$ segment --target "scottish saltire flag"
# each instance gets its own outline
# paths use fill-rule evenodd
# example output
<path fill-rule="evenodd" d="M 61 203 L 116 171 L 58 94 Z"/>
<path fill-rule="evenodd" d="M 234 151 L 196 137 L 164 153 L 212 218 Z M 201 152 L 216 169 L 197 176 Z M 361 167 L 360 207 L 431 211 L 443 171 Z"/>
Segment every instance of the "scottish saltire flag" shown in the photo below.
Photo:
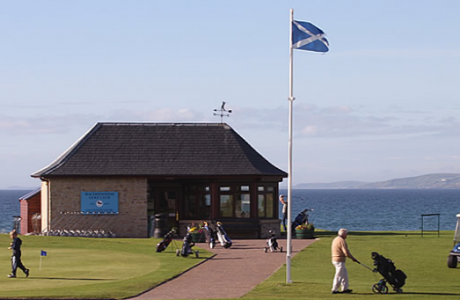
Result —
<path fill-rule="evenodd" d="M 325 33 L 320 29 L 314 25 L 308 22 L 303 22 L 294 20 L 292 26 L 292 46 L 294 49 L 298 49 L 319 52 L 329 52 L 329 44 L 326 38 L 324 37 Z"/>
<path fill-rule="evenodd" d="M 41 250 L 41 256 L 47 256 L 47 252 L 43 250 Z"/>

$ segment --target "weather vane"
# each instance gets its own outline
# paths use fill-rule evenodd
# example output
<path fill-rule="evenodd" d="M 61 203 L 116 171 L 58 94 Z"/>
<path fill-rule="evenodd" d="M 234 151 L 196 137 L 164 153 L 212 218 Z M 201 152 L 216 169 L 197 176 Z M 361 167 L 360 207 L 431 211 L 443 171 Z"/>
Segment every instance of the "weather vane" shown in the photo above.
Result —
<path fill-rule="evenodd" d="M 222 104 L 220 109 L 216 109 L 212 110 L 214 111 L 213 115 L 216 116 L 220 116 L 221 118 L 221 125 L 223 122 L 223 117 L 225 116 L 229 117 L 232 112 L 232 110 L 230 109 L 225 109 L 225 106 L 226 102 L 224 101 L 222 101 Z"/>

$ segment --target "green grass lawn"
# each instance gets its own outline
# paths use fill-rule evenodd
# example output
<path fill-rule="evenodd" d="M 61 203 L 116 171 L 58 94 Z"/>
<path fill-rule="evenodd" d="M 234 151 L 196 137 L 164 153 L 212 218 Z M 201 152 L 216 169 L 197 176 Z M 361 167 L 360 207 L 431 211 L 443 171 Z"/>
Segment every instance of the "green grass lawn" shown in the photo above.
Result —
<path fill-rule="evenodd" d="M 7 235 L 0 235 L 0 245 L 4 245 L 4 250 L 0 252 L 0 298 L 125 298 L 135 295 L 179 274 L 203 260 L 201 259 L 176 257 L 174 252 L 168 248 L 165 253 L 155 253 L 155 246 L 160 239 L 96 239 L 86 238 L 21 236 L 23 243 L 23 262 L 31 271 L 31 275 L 26 279 L 20 270 L 16 279 L 9 279 L 11 250 L 7 250 L 10 240 Z M 395 294 L 390 287 L 389 295 L 374 294 L 370 288 L 382 277 L 351 261 L 347 262 L 351 288 L 355 292 L 345 295 L 334 295 L 330 293 L 334 272 L 334 268 L 330 261 L 330 244 L 336 233 L 318 232 L 319 240 L 295 256 L 292 261 L 292 284 L 285 284 L 286 272 L 284 266 L 243 298 L 246 299 L 367 299 L 379 297 L 387 297 L 393 299 L 460 299 L 460 268 L 450 270 L 447 266 L 447 256 L 453 245 L 453 232 L 443 232 L 439 238 L 434 234 L 421 238 L 419 233 L 411 232 L 351 232 L 347 240 L 351 251 L 362 263 L 372 268 L 371 252 L 376 251 L 395 262 L 396 267 L 404 271 L 408 277 L 402 294 Z M 39 271 L 40 253 L 42 249 L 48 251 L 48 256 L 42 258 L 42 269 Z M 210 257 L 211 253 L 200 249 L 201 257 Z M 178 247 L 183 243 L 177 242 Z"/>
<path fill-rule="evenodd" d="M 433 233 L 422 238 L 418 232 L 351 232 L 347 240 L 350 249 L 354 256 L 364 265 L 373 268 L 373 262 L 371 258 L 371 252 L 375 251 L 392 260 L 398 269 L 403 270 L 407 274 L 406 284 L 403 288 L 403 294 L 396 294 L 391 287 L 387 295 L 373 294 L 371 287 L 382 277 L 377 273 L 373 273 L 362 266 L 349 260 L 347 262 L 350 284 L 353 294 L 331 294 L 332 281 L 335 269 L 331 263 L 330 252 L 331 241 L 335 237 L 335 233 L 318 233 L 320 240 L 302 251 L 292 260 L 291 271 L 292 284 L 286 284 L 286 268 L 282 268 L 266 281 L 262 283 L 243 298 L 248 299 L 366 299 L 378 297 L 388 297 L 392 299 L 460 299 L 460 267 L 456 269 L 447 268 L 447 257 L 453 246 L 453 232 L 442 232 L 439 238 Z"/>
<path fill-rule="evenodd" d="M 192 257 L 184 258 L 176 256 L 171 244 L 164 253 L 155 253 L 156 245 L 161 239 L 99 239 L 68 237 L 55 237 L 21 236 L 23 241 L 22 254 L 22 260 L 25 266 L 31 270 L 29 279 L 25 277 L 22 271 L 18 270 L 18 278 L 11 279 L 6 276 L 12 272 L 10 263 L 11 251 L 7 249 L 11 241 L 7 235 L 0 235 L 0 243 L 4 250 L 0 252 L 0 298 L 124 298 L 138 294 L 182 272 L 203 261 L 205 257 L 210 257 L 211 253 L 200 249 L 200 259 Z M 47 251 L 47 256 L 41 258 L 41 271 L 40 267 L 40 256 L 41 250 Z M 176 242 L 179 248 L 183 242 Z"/>

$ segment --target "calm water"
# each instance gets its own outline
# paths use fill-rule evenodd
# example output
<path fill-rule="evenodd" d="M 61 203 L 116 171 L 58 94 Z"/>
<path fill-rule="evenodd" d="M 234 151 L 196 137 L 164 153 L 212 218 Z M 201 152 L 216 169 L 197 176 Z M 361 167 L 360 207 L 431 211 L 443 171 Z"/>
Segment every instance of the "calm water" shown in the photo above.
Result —
<path fill-rule="evenodd" d="M 292 190 L 293 198 L 292 211 L 293 219 L 303 208 L 311 208 L 315 209 L 310 214 L 310 221 L 314 222 L 315 226 L 322 229 L 337 230 L 343 227 L 350 230 L 363 231 L 421 230 L 421 214 L 440 214 L 440 230 L 455 230 L 456 214 L 460 213 L 460 190 Z M 424 217 L 424 229 L 437 229 L 437 217 Z M 287 190 L 281 190 L 282 194 L 287 194 Z"/>
<path fill-rule="evenodd" d="M 31 191 L 29 190 L 0 190 L 0 233 L 5 233 L 11 231 L 13 227 L 13 216 L 20 216 L 20 209 L 19 198 Z"/>
<path fill-rule="evenodd" d="M 440 213 L 440 230 L 454 230 L 456 222 L 456 214 L 460 213 L 460 190 L 293 190 L 293 203 L 292 208 L 293 218 L 306 207 L 315 209 L 310 214 L 310 221 L 314 222 L 315 226 L 322 229 L 337 230 L 342 227 L 356 231 L 415 230 L 421 230 L 421 214 Z M 19 198 L 29 192 L 28 190 L 0 190 L 0 234 L 10 231 L 13 226 L 13 217 L 20 214 Z M 424 219 L 425 228 L 432 229 L 437 229 L 437 219 L 432 217 Z M 280 190 L 282 194 L 287 194 L 286 190 Z"/>

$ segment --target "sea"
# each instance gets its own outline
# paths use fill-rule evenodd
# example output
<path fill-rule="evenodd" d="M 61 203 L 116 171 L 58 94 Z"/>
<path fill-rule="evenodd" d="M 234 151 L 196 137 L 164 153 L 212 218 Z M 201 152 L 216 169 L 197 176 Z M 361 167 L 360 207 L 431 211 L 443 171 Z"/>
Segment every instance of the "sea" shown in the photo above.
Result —
<path fill-rule="evenodd" d="M 0 233 L 6 233 L 12 230 L 14 225 L 13 226 L 14 217 L 20 215 L 20 207 L 19 198 L 27 194 L 30 190 L 0 190 Z"/>
<path fill-rule="evenodd" d="M 314 223 L 316 228 L 336 231 L 342 227 L 352 231 L 417 231 L 422 229 L 422 218 L 424 230 L 438 230 L 439 223 L 439 230 L 454 230 L 456 225 L 456 215 L 460 213 L 460 189 L 375 189 L 371 190 L 359 189 L 341 189 L 327 190 L 305 189 L 292 189 L 292 219 L 303 209 L 314 209 L 309 214 L 309 221 Z M 287 194 L 287 190 L 280 190 L 282 194 Z M 422 217 L 421 215 L 435 215 Z"/>
<path fill-rule="evenodd" d="M 292 219 L 304 209 L 313 209 L 309 212 L 309 221 L 314 223 L 316 228 L 336 231 L 342 227 L 352 231 L 417 231 L 421 230 L 423 218 L 423 230 L 437 230 L 439 225 L 439 230 L 454 230 L 456 223 L 456 215 L 460 213 L 460 189 L 450 189 L 436 190 L 432 189 L 402 190 L 377 190 L 345 189 L 327 190 L 305 189 L 292 189 Z M 19 198 L 31 191 L 28 190 L 0 190 L 0 233 L 6 233 L 12 230 L 13 226 L 14 216 L 20 216 Z M 287 195 L 286 189 L 280 189 L 280 193 Z M 435 216 L 426 216 L 422 218 L 422 215 L 431 215 Z M 281 203 L 280 205 L 280 219 L 281 217 Z"/>

